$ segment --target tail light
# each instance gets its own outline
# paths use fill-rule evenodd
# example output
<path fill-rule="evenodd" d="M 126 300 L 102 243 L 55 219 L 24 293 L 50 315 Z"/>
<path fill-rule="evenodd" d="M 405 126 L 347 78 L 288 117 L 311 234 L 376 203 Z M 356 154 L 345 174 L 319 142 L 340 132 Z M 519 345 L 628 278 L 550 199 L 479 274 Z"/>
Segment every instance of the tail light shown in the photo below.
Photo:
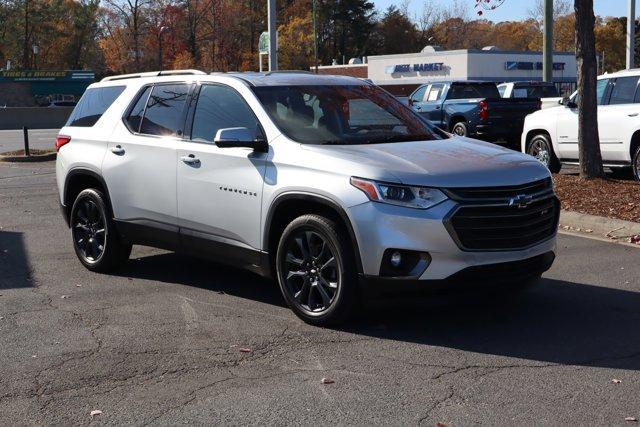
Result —
<path fill-rule="evenodd" d="M 72 137 L 63 135 L 58 135 L 56 139 L 55 148 L 56 146 L 56 151 L 59 151 L 62 146 L 70 142 Z"/>
<path fill-rule="evenodd" d="M 542 108 L 542 101 L 543 100 L 539 99 L 537 104 L 538 110 L 541 110 Z"/>
<path fill-rule="evenodd" d="M 488 103 L 484 100 L 479 102 L 480 109 L 479 116 L 481 120 L 487 120 L 489 117 L 488 107 Z"/>

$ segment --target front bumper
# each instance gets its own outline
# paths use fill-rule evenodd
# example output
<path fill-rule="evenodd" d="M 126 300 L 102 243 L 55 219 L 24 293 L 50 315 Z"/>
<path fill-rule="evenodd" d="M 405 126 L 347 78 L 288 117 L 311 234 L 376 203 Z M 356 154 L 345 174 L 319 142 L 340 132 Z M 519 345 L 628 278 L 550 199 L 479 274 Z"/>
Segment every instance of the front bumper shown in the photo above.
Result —
<path fill-rule="evenodd" d="M 349 209 L 349 213 L 360 250 L 363 277 L 370 281 L 380 276 L 380 269 L 385 250 L 390 248 L 411 251 L 428 252 L 431 258 L 431 262 L 424 272 L 418 277 L 418 281 L 437 281 L 444 280 L 470 267 L 494 265 L 525 260 L 549 253 L 555 253 L 556 241 L 555 235 L 533 246 L 520 250 L 492 251 L 464 251 L 456 244 L 444 223 L 445 218 L 457 206 L 456 202 L 449 200 L 428 210 L 420 210 L 370 202 L 355 206 Z"/>
<path fill-rule="evenodd" d="M 414 294 L 431 294 L 456 292 L 477 291 L 490 288 L 516 286 L 538 277 L 550 268 L 555 258 L 554 252 L 548 252 L 541 255 L 522 260 L 495 264 L 481 265 L 468 267 L 443 280 L 420 280 L 385 278 L 378 276 L 361 276 L 360 281 L 360 288 L 367 297 L 382 297 L 391 295 Z"/>

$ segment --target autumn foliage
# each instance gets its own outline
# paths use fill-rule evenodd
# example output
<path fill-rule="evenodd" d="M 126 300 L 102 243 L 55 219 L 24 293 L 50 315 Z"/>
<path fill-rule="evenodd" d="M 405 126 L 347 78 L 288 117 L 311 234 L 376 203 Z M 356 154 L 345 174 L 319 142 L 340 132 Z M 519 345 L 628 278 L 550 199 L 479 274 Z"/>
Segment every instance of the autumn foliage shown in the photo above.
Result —
<path fill-rule="evenodd" d="M 267 29 L 266 0 L 0 0 L 0 68 L 10 59 L 13 69 L 95 69 L 99 75 L 171 68 L 198 68 L 209 71 L 258 70 L 258 38 Z M 509 50 L 538 51 L 542 46 L 541 20 L 533 12 L 530 19 L 495 23 L 489 20 L 491 7 L 500 6 L 500 1 L 453 0 L 448 7 L 438 7 L 427 1 L 421 14 L 411 14 L 406 7 L 391 7 L 384 11 L 376 11 L 372 2 L 367 0 L 317 0 L 317 32 L 320 64 L 341 63 L 355 57 L 420 51 L 425 45 L 438 45 L 445 49 L 480 48 L 490 45 Z M 279 66 L 283 69 L 308 69 L 314 65 L 312 0 L 278 0 Z M 606 52 L 605 68 L 610 71 L 621 68 L 624 63 L 625 18 L 597 18 L 595 33 L 597 53 Z M 574 51 L 574 17 L 571 8 L 559 10 L 554 27 L 555 50 Z"/>

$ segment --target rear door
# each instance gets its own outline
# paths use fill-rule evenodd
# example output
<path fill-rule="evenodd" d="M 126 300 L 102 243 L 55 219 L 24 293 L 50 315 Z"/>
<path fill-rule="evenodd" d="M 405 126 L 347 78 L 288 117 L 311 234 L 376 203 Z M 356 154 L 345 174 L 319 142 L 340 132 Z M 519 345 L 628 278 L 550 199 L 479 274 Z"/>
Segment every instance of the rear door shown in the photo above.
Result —
<path fill-rule="evenodd" d="M 234 89 L 224 84 L 201 84 L 193 102 L 188 122 L 192 122 L 190 134 L 179 146 L 177 152 L 177 184 L 179 225 L 182 243 L 186 249 L 205 251 L 209 254 L 232 262 L 247 261 L 253 264 L 259 264 L 256 249 L 261 247 L 260 236 L 261 204 L 265 170 L 268 153 L 258 153 L 249 148 L 238 147 L 230 148 L 219 148 L 214 143 L 214 138 L 218 130 L 225 128 L 245 127 L 261 135 L 262 131 L 257 118 L 242 96 Z"/>
<path fill-rule="evenodd" d="M 443 126 L 443 114 L 442 110 L 443 94 L 445 88 L 444 84 L 439 83 L 430 85 L 425 95 L 422 110 L 423 115 L 435 125 L 441 127 Z"/>
<path fill-rule="evenodd" d="M 635 121 L 633 118 L 638 116 L 640 112 L 640 104 L 636 104 L 635 101 L 638 85 L 639 76 L 629 76 L 627 77 L 619 77 L 611 82 L 611 92 L 608 103 L 609 104 L 600 106 L 598 110 L 598 124 L 602 157 L 605 162 L 610 161 L 612 162 L 628 160 L 628 146 L 624 143 L 631 133 L 630 127 Z"/>
<path fill-rule="evenodd" d="M 192 85 L 185 83 L 167 83 L 143 88 L 122 122 L 117 127 L 110 142 L 103 163 L 103 175 L 109 189 L 115 217 L 137 233 L 146 231 L 155 244 L 161 245 L 167 242 L 172 248 L 177 241 L 176 161 L 176 146 L 182 137 L 187 96 Z"/>

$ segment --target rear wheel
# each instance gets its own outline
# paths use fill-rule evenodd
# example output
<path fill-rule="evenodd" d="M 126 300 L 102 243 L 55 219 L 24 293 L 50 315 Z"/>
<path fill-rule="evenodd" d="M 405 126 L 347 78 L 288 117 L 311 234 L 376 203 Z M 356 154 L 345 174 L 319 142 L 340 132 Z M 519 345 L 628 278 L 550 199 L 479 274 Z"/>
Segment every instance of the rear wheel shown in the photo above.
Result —
<path fill-rule="evenodd" d="M 465 137 L 468 136 L 468 128 L 466 123 L 464 122 L 456 122 L 452 127 L 452 133 L 456 135 Z"/>
<path fill-rule="evenodd" d="M 109 272 L 114 270 L 127 260 L 132 249 L 131 245 L 123 244 L 117 235 L 113 221 L 108 213 L 104 195 L 96 189 L 85 189 L 79 193 L 72 207 L 70 215 L 70 224 L 75 252 L 82 264 L 89 270 L 99 272 Z"/>
<path fill-rule="evenodd" d="M 554 153 L 553 148 L 548 135 L 544 134 L 538 134 L 533 137 L 529 143 L 527 149 L 527 154 L 528 154 L 534 157 L 542 163 L 553 173 L 558 173 L 561 168 L 561 163 Z"/>
<path fill-rule="evenodd" d="M 290 308 L 303 320 L 308 323 L 321 326 L 335 325 L 345 320 L 351 315 L 357 300 L 357 286 L 352 253 L 337 224 L 330 219 L 319 215 L 310 214 L 299 217 L 291 222 L 284 230 L 277 249 L 276 261 L 278 281 L 283 295 Z"/>

